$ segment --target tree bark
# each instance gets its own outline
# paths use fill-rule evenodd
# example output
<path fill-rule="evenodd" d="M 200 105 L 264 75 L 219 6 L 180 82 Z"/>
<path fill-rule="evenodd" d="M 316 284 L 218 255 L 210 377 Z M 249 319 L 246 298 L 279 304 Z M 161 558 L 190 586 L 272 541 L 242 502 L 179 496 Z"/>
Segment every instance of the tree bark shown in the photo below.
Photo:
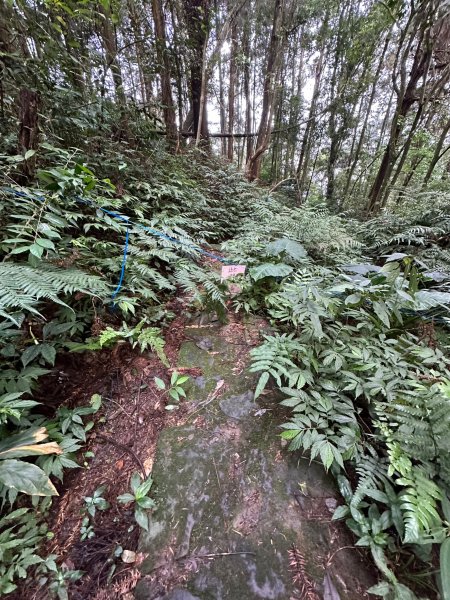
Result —
<path fill-rule="evenodd" d="M 367 209 L 368 214 L 376 213 L 386 201 L 389 183 L 395 164 L 399 157 L 397 147 L 405 125 L 405 120 L 414 104 L 417 103 L 417 111 L 401 154 L 401 166 L 406 159 L 413 135 L 431 98 L 442 89 L 449 76 L 449 64 L 448 55 L 443 65 L 438 65 L 435 53 L 436 44 L 448 43 L 448 39 L 443 43 L 441 35 L 447 31 L 448 17 L 443 17 L 437 24 L 435 18 L 438 14 L 439 4 L 436 0 L 430 0 L 426 3 L 420 5 L 416 12 L 412 10 L 407 24 L 401 36 L 392 76 L 393 86 L 397 95 L 397 104 L 390 130 L 390 136 L 379 168 L 369 194 Z M 412 63 L 410 66 L 410 51 L 415 46 Z"/>
<path fill-rule="evenodd" d="M 251 61 L 250 60 L 250 23 L 248 17 L 248 13 L 247 10 L 244 19 L 244 25 L 242 41 L 242 51 L 244 56 L 243 77 L 243 88 L 245 99 L 245 132 L 249 134 L 252 130 L 252 103 L 250 87 L 251 83 L 250 68 Z M 246 142 L 246 161 L 252 155 L 253 149 L 253 139 L 249 136 Z"/>
<path fill-rule="evenodd" d="M 248 180 L 252 181 L 259 178 L 260 174 L 262 156 L 267 149 L 269 144 L 271 129 L 271 125 L 276 95 L 276 86 L 279 64 L 279 57 L 281 45 L 281 39 L 280 30 L 282 22 L 284 5 L 282 0 L 275 0 L 272 30 L 268 49 L 265 73 L 263 93 L 262 109 L 255 152 L 248 159 L 246 167 Z"/>
<path fill-rule="evenodd" d="M 19 153 L 25 155 L 28 150 L 36 150 L 38 146 L 38 120 L 39 98 L 38 93 L 29 89 L 21 89 L 19 97 L 19 124 L 18 145 Z M 35 155 L 30 158 L 23 161 L 22 166 L 23 173 L 26 179 L 31 179 L 35 171 Z"/>
<path fill-rule="evenodd" d="M 378 65 L 374 77 L 369 99 L 366 110 L 363 124 L 356 149 L 354 155 L 349 171 L 343 196 L 345 201 L 346 200 L 354 172 L 356 168 L 365 139 L 368 123 L 375 97 L 377 87 L 384 62 L 386 53 L 390 42 L 391 30 L 386 38 Z"/>
<path fill-rule="evenodd" d="M 235 115 L 235 100 L 236 78 L 236 57 L 238 48 L 237 43 L 237 32 L 236 23 L 234 22 L 232 26 L 231 33 L 230 67 L 229 72 L 229 83 L 228 106 L 228 131 L 233 134 Z M 227 158 L 232 162 L 234 155 L 234 141 L 232 137 L 228 141 Z"/>
<path fill-rule="evenodd" d="M 203 76 L 205 72 L 205 56 L 206 44 L 209 32 L 209 0 L 184 0 L 184 6 L 187 25 L 188 39 L 190 54 L 190 96 L 193 120 L 193 130 L 195 138 L 207 140 L 208 136 L 207 103 L 206 87 L 203 83 Z M 203 93 L 203 103 L 202 100 L 202 91 Z"/>
<path fill-rule="evenodd" d="M 315 67 L 315 71 L 314 86 L 310 106 L 308 118 L 302 141 L 297 169 L 298 191 L 299 201 L 301 202 L 304 189 L 307 177 L 311 153 L 312 137 L 316 123 L 315 116 L 321 88 L 322 76 L 326 50 L 325 34 L 328 24 L 329 14 L 327 13 L 322 24 L 321 29 L 320 36 L 322 40 L 318 58 Z"/>
<path fill-rule="evenodd" d="M 450 121 L 448 121 L 444 127 L 441 134 L 439 139 L 435 147 L 434 153 L 424 178 L 423 183 L 423 187 L 426 187 L 430 180 L 432 176 L 434 170 L 437 164 L 443 155 L 442 150 L 445 141 L 450 130 Z"/>
<path fill-rule="evenodd" d="M 155 28 L 156 38 L 156 47 L 161 85 L 161 96 L 163 107 L 163 117 L 166 128 L 167 140 L 170 148 L 174 149 L 177 138 L 177 131 L 174 105 L 173 100 L 171 84 L 171 68 L 166 41 L 166 28 L 163 8 L 160 0 L 152 0 L 152 10 Z"/>
<path fill-rule="evenodd" d="M 126 105 L 126 99 L 123 85 L 123 81 L 121 69 L 118 59 L 118 52 L 115 34 L 111 19 L 111 15 L 109 10 L 106 10 L 100 3 L 99 8 L 99 12 L 102 16 L 100 30 L 105 50 L 106 68 L 111 70 L 111 72 L 114 84 L 117 102 L 123 107 Z"/>

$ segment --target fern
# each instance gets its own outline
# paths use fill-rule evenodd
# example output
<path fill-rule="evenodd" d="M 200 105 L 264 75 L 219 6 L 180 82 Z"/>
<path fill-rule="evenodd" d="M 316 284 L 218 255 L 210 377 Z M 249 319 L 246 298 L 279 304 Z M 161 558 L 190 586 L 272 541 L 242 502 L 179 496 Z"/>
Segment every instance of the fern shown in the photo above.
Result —
<path fill-rule="evenodd" d="M 146 322 L 144 318 L 134 327 L 130 328 L 124 323 L 120 330 L 116 330 L 111 327 L 104 329 L 97 338 L 92 338 L 86 342 L 81 344 L 69 344 L 70 349 L 77 352 L 88 350 L 94 351 L 110 347 L 120 342 L 129 341 L 134 349 L 138 345 L 142 353 L 149 349 L 155 353 L 165 366 L 169 366 L 169 362 L 164 352 L 165 339 L 161 336 L 161 330 L 156 327 L 145 327 Z"/>
<path fill-rule="evenodd" d="M 216 311 L 219 317 L 223 317 L 225 310 L 227 284 L 222 282 L 220 276 L 217 272 L 212 270 L 206 271 L 199 267 L 190 263 L 181 260 L 174 274 L 174 279 L 175 283 L 191 296 L 192 302 L 210 312 Z"/>
<path fill-rule="evenodd" d="M 164 351 L 165 341 L 161 334 L 161 329 L 154 327 L 148 327 L 140 331 L 135 343 L 140 348 L 141 352 L 145 352 L 148 348 L 156 354 L 160 360 L 165 366 L 169 367 L 169 363 Z"/>
<path fill-rule="evenodd" d="M 450 465 L 448 450 L 450 446 L 450 400 L 442 391 L 442 384 L 427 386 L 420 382 L 413 381 L 410 390 L 404 392 L 398 396 L 395 402 L 377 404 L 376 409 L 380 419 L 388 433 L 388 440 L 397 443 L 404 453 L 425 465 L 434 465 L 434 470 L 450 489 L 450 480 L 448 476 Z"/>
<path fill-rule="evenodd" d="M 387 499 L 383 491 L 386 483 L 391 481 L 388 475 L 388 466 L 387 461 L 379 458 L 373 450 L 371 454 L 367 454 L 360 458 L 355 469 L 358 476 L 358 481 L 351 500 L 351 506 L 358 508 L 363 500 L 368 497 L 374 500 L 385 502 Z"/>
<path fill-rule="evenodd" d="M 292 360 L 292 356 L 299 352 L 303 352 L 303 347 L 294 339 L 294 335 L 281 334 L 283 335 L 265 336 L 265 342 L 258 347 L 252 350 L 250 354 L 252 361 L 250 372 L 262 372 L 258 384 L 256 388 L 255 397 L 258 397 L 264 389 L 271 374 L 281 388 L 286 382 L 291 388 L 297 385 L 301 388 L 304 383 L 301 371 Z"/>
<path fill-rule="evenodd" d="M 5 311 L 12 309 L 27 310 L 34 313 L 38 313 L 36 306 L 39 300 L 47 299 L 59 304 L 65 303 L 58 297 L 62 294 L 70 294 L 77 292 L 105 297 L 108 292 L 107 285 L 97 276 L 88 274 L 76 269 L 64 269 L 44 264 L 37 267 L 18 263 L 0 263 L 0 277 L 2 284 L 0 291 L 0 314 L 15 322 L 15 318 Z"/>
<path fill-rule="evenodd" d="M 418 467 L 412 467 L 409 473 L 403 477 L 397 479 L 396 483 L 406 488 L 400 495 L 401 506 L 404 516 L 405 530 L 404 543 L 425 543 L 430 541 L 425 536 L 431 534 L 435 529 L 439 529 L 442 525 L 442 520 L 438 512 L 437 502 L 442 500 L 442 490 L 429 478 L 429 474 L 423 469 Z"/>

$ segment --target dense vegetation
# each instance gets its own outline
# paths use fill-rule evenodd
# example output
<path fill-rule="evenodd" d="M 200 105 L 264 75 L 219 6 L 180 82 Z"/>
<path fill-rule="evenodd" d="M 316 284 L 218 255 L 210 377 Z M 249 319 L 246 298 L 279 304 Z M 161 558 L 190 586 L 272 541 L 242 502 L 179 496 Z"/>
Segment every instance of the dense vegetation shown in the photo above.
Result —
<path fill-rule="evenodd" d="M 448 2 L 388 0 L 234 2 L 178 0 L 143 2 L 141 11 L 134 1 L 37 2 L 0 0 L 0 218 L 2 226 L 0 276 L 0 496 L 0 593 L 9 594 L 30 573 L 60 599 L 80 573 L 62 569 L 57 556 L 40 554 L 38 549 L 49 536 L 45 517 L 68 469 L 80 467 L 80 452 L 103 400 L 96 394 L 86 406 L 45 406 L 35 400 L 41 381 L 74 352 L 97 350 L 125 340 L 142 351 L 152 351 L 165 363 L 163 328 L 171 325 L 167 302 L 183 289 L 197 306 L 226 318 L 228 285 L 200 252 L 217 243 L 228 260 L 248 265 L 232 309 L 266 315 L 275 330 L 252 353 L 252 370 L 260 374 L 256 397 L 270 384 L 279 388 L 286 417 L 281 435 L 292 449 L 319 461 L 335 475 L 343 500 L 334 517 L 345 520 L 360 545 L 369 549 L 381 579 L 370 592 L 389 599 L 450 598 L 450 361 L 448 336 L 450 295 L 450 196 L 448 160 L 450 121 L 448 102 L 450 67 Z M 134 479 L 133 495 L 142 492 L 142 507 L 150 507 L 149 483 Z M 208 107 L 220 120 L 219 138 L 209 133 Z M 100 492 L 90 503 L 102 505 Z M 83 535 L 90 535 L 88 515 Z"/>

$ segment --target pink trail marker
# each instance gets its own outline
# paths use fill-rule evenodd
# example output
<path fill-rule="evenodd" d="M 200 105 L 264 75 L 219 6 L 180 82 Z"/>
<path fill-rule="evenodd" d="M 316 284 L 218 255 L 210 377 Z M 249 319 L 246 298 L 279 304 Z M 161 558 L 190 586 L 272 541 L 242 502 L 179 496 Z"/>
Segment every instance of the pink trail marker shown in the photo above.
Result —
<path fill-rule="evenodd" d="M 246 266 L 244 265 L 224 265 L 226 266 L 222 266 L 221 275 L 222 280 L 229 278 L 239 274 L 244 274 L 246 270 Z"/>

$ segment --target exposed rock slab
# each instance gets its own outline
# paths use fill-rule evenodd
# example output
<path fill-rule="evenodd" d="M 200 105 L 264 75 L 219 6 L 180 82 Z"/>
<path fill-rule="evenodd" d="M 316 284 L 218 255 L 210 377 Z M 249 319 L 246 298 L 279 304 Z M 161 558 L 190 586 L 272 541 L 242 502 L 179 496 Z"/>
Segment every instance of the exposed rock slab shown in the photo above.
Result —
<path fill-rule="evenodd" d="M 164 430 L 160 436 L 153 474 L 157 506 L 152 516 L 150 531 L 141 535 L 140 549 L 149 555 L 141 568 L 145 576 L 136 589 L 136 598 L 143 600 L 230 600 L 310 598 L 360 599 L 373 580 L 358 551 L 336 549 L 352 543 L 343 525 L 330 522 L 338 497 L 334 484 L 320 465 L 284 453 L 277 435 L 278 411 L 274 398 L 265 398 L 263 410 L 253 399 L 254 379 L 246 370 L 249 345 L 255 343 L 261 324 L 255 323 L 244 328 L 238 323 L 215 328 L 207 327 L 191 328 L 192 340 L 183 345 L 179 361 L 182 367 L 200 367 L 204 374 L 192 382 L 188 395 L 193 412 L 184 425 Z"/>

